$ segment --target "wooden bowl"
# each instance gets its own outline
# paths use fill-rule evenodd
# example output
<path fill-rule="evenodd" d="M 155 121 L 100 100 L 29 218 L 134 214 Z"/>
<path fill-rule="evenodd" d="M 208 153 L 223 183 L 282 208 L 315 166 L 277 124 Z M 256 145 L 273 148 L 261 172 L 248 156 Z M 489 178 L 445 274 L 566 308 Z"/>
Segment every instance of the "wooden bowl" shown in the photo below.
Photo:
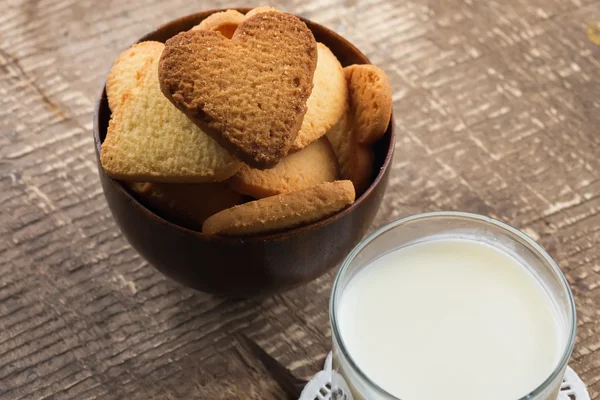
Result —
<path fill-rule="evenodd" d="M 393 117 L 385 135 L 375 146 L 376 153 L 373 180 L 369 188 L 349 207 L 327 219 L 281 233 L 249 237 L 223 237 L 207 235 L 179 226 L 164 219 L 138 202 L 122 183 L 106 175 L 99 161 L 101 145 L 105 137 L 111 113 L 103 89 L 95 109 L 93 130 L 100 179 L 108 204 L 115 220 L 130 243 L 147 261 L 164 274 L 182 284 L 204 292 L 232 297 L 247 297 L 272 294 L 309 282 L 336 266 L 364 235 L 370 226 L 380 206 L 388 181 L 395 140 Z M 349 42 L 329 29 L 304 19 L 317 40 L 327 45 L 344 65 L 369 63 L 368 59 Z M 151 40 L 163 42 L 180 32 L 188 30 L 211 14 L 223 10 L 211 10 L 187 16 L 173 21 L 142 37 L 140 41 Z M 240 8 L 240 12 L 245 13 L 250 9 Z"/>

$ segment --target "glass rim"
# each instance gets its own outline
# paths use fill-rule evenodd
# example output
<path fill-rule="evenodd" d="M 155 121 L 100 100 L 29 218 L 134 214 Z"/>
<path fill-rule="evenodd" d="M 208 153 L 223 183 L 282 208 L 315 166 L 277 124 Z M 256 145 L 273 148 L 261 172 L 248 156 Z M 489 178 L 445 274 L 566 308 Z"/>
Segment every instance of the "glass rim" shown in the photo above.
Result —
<path fill-rule="evenodd" d="M 339 287 L 341 278 L 345 274 L 354 258 L 369 244 L 384 233 L 401 225 L 418 220 L 433 219 L 440 219 L 450 217 L 467 219 L 491 225 L 513 234 L 521 239 L 543 258 L 555 274 L 562 288 L 567 294 L 571 316 L 569 323 L 569 336 L 559 361 L 554 369 L 548 377 L 532 391 L 526 395 L 516 400 L 527 400 L 542 393 L 558 376 L 566 366 L 574 348 L 577 328 L 576 324 L 577 318 L 574 298 L 569 284 L 561 269 L 553 259 L 538 243 L 521 231 L 505 223 L 487 216 L 467 212 L 447 211 L 437 211 L 417 214 L 398 219 L 382 226 L 360 241 L 345 258 L 334 280 L 329 305 L 329 315 L 332 332 L 332 338 L 340 351 L 349 364 L 351 369 L 362 379 L 382 394 L 394 400 L 403 400 L 394 396 L 372 380 L 356 363 L 348 351 L 339 330 L 336 313 L 334 305 L 340 291 Z"/>

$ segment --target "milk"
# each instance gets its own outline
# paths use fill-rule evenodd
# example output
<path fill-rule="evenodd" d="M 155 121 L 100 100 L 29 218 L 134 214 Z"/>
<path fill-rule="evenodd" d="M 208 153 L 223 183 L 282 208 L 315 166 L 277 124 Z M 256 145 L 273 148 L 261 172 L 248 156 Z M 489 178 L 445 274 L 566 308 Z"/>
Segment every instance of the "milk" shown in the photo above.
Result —
<path fill-rule="evenodd" d="M 558 312 L 544 289 L 524 265 L 507 252 L 474 240 L 445 238 L 408 246 L 391 252 L 377 259 L 360 271 L 350 281 L 341 296 L 338 311 L 339 333 L 348 353 L 355 363 L 372 381 L 397 398 L 404 400 L 516 400 L 528 394 L 548 378 L 557 365 L 566 339 L 561 337 Z M 376 394 L 368 391 L 355 394 L 355 398 L 380 399 Z M 346 375 L 346 379 L 352 381 L 354 377 Z"/>

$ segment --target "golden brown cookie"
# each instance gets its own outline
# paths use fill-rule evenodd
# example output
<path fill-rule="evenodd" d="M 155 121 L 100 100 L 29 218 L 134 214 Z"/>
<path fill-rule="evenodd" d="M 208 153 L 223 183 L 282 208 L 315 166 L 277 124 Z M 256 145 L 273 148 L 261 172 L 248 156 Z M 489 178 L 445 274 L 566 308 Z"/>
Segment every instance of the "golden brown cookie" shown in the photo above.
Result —
<path fill-rule="evenodd" d="M 369 146 L 367 146 L 356 143 L 347 164 L 345 173 L 343 177 L 352 181 L 355 187 L 356 193 L 360 194 L 364 193 L 371 183 L 373 175 L 374 153 L 373 149 Z"/>
<path fill-rule="evenodd" d="M 355 136 L 357 141 L 362 144 L 373 144 L 381 138 L 386 131 L 390 120 L 392 109 L 392 97 L 391 88 L 387 76 L 384 71 L 373 65 L 364 64 L 366 65 L 354 65 L 343 68 L 348 84 L 350 106 L 353 112 L 354 128 Z"/>
<path fill-rule="evenodd" d="M 183 226 L 200 231 L 204 221 L 213 214 L 242 203 L 243 196 L 229 188 L 225 183 L 180 184 L 162 183 L 128 183 L 129 187 L 133 190 L 141 202 L 170 221 Z"/>
<path fill-rule="evenodd" d="M 204 30 L 217 31 L 230 40 L 239 24 L 245 20 L 246 16 L 235 10 L 226 10 L 228 11 L 218 12 L 211 15 L 205 19 L 198 25 L 192 28 L 192 30 Z"/>
<path fill-rule="evenodd" d="M 273 12 L 281 12 L 281 11 L 275 8 L 268 6 L 260 6 L 262 7 L 257 7 L 249 11 L 244 17 L 249 18 L 255 15 L 260 13 Z"/>
<path fill-rule="evenodd" d="M 300 151 L 289 155 L 284 158 L 272 169 L 262 170 L 255 169 L 245 165 L 231 178 L 227 181 L 233 189 L 241 193 L 257 198 L 261 198 L 302 189 L 321 183 L 335 181 L 338 177 L 338 166 L 336 158 L 329 143 L 326 138 L 321 138 Z"/>
<path fill-rule="evenodd" d="M 183 32 L 168 40 L 160 60 L 159 77 L 162 92 L 171 102 L 220 143 L 247 164 L 257 168 L 273 167 L 287 154 L 299 131 L 306 109 L 306 103 L 311 93 L 313 76 L 317 60 L 316 42 L 311 32 L 301 20 L 289 14 L 270 12 L 255 15 L 240 24 L 231 40 L 216 32 L 199 30 Z"/>
<path fill-rule="evenodd" d="M 270 233 L 288 229 L 320 220 L 337 212 L 354 202 L 355 194 L 353 184 L 349 181 L 337 181 L 328 183 L 324 183 L 302 190 L 265 198 L 233 207 L 215 214 L 203 223 L 203 233 L 231 236 L 240 236 Z"/>
<path fill-rule="evenodd" d="M 335 55 L 323 43 L 318 43 L 318 61 L 313 80 L 313 90 L 307 102 L 307 111 L 300 130 L 291 150 L 298 151 L 321 137 L 337 123 L 348 108 L 348 91 L 343 69 Z"/>
<path fill-rule="evenodd" d="M 321 43 L 317 43 L 318 56 L 316 69 L 314 74 L 312 92 L 307 102 L 307 110 L 297 137 L 289 152 L 298 151 L 321 137 L 337 123 L 347 108 L 348 91 L 343 69 L 337 58 L 328 47 Z M 248 12 L 245 16 L 234 10 L 213 14 L 193 29 L 217 30 L 222 32 L 225 36 L 230 38 L 240 22 L 259 13 L 279 11 L 271 7 L 258 7 Z M 225 35 L 224 31 L 231 32 Z"/>
<path fill-rule="evenodd" d="M 356 190 L 357 195 L 361 194 L 369 187 L 373 172 L 373 167 L 374 155 L 372 149 L 368 146 L 361 145 L 355 140 L 352 129 L 352 121 L 349 113 L 346 113 L 334 128 L 329 131 L 326 136 L 331 144 L 339 164 L 340 168 L 341 177 L 352 181 Z"/>
<path fill-rule="evenodd" d="M 124 94 L 124 102 L 112 116 L 101 152 L 101 163 L 106 173 L 114 178 L 127 181 L 160 182 L 184 182 L 191 183 L 220 181 L 229 178 L 241 167 L 241 163 L 215 141 L 207 135 L 169 102 L 160 91 L 157 73 L 159 58 L 148 60 L 134 86 Z"/>
<path fill-rule="evenodd" d="M 155 58 L 159 58 L 164 48 L 164 44 L 158 42 L 148 41 L 134 45 L 122 53 L 120 55 L 115 62 L 106 80 L 106 90 L 109 107 L 114 114 L 123 101 L 123 94 L 127 92 L 130 88 L 134 86 L 138 78 L 138 74 L 147 61 Z"/>
<path fill-rule="evenodd" d="M 251 17 L 259 13 L 272 12 L 281 12 L 273 7 L 264 6 L 266 7 L 258 7 L 251 10 L 245 15 L 235 10 L 229 10 L 212 14 L 199 24 L 192 28 L 192 30 L 206 30 L 219 31 L 227 38 L 231 39 L 238 25 L 246 19 Z"/>

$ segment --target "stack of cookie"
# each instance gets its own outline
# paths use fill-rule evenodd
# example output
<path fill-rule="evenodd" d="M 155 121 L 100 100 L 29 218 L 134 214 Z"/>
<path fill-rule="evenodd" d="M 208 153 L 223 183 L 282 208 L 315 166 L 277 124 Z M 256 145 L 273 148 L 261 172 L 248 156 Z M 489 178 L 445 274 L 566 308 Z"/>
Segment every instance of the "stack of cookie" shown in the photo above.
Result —
<path fill-rule="evenodd" d="M 259 7 L 244 15 L 233 10 L 213 14 L 199 25 L 170 39 L 166 43 L 142 42 L 123 52 L 116 61 L 107 79 L 106 91 L 112 115 L 101 153 L 101 164 L 109 176 L 124 181 L 142 203 L 164 217 L 178 224 L 209 234 L 239 236 L 276 232 L 310 223 L 331 215 L 346 207 L 369 186 L 373 173 L 373 145 L 385 133 L 391 114 L 391 89 L 383 71 L 371 65 L 353 65 L 343 69 L 335 56 L 324 44 L 316 42 L 310 30 L 298 18 L 267 7 Z"/>

